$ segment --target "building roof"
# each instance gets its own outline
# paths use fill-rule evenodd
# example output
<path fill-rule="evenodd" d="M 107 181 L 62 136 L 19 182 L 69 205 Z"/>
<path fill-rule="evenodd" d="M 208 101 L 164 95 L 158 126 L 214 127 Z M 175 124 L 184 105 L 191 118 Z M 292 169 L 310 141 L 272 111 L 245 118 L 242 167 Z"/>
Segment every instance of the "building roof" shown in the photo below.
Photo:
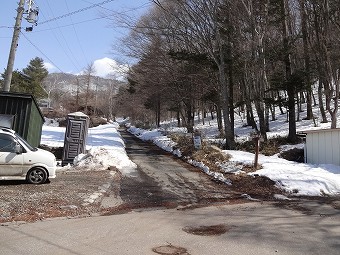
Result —
<path fill-rule="evenodd" d="M 340 128 L 333 129 L 329 128 L 325 129 L 319 129 L 311 130 L 299 131 L 296 133 L 303 135 L 303 134 L 316 133 L 330 132 L 334 132 L 335 131 L 340 132 Z"/>
<path fill-rule="evenodd" d="M 72 116 L 85 117 L 89 118 L 87 115 L 81 112 L 72 112 L 74 113 L 69 113 L 68 116 Z"/>
<path fill-rule="evenodd" d="M 28 99 L 32 100 L 38 110 L 39 114 L 40 114 L 43 121 L 44 122 L 45 122 L 44 117 L 35 98 L 32 94 L 24 93 L 12 92 L 0 91 L 0 97 L 18 98 Z"/>

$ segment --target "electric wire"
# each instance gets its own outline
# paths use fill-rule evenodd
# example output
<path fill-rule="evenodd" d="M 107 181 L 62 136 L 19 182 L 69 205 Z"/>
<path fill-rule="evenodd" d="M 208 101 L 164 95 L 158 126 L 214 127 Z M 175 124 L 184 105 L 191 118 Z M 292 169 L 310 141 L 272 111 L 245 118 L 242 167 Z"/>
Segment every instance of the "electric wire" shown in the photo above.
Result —
<path fill-rule="evenodd" d="M 52 33 L 57 42 L 60 47 L 60 48 L 67 58 L 74 68 L 79 71 L 81 69 L 79 64 L 75 63 L 73 57 L 69 53 L 70 49 L 68 51 L 62 43 L 60 38 L 59 40 L 60 35 L 57 35 L 57 33 L 53 31 L 52 32 Z M 52 17 L 53 15 L 53 13 L 49 4 L 48 1 L 44 1 L 47 3 L 48 7 L 52 13 Z M 44 13 L 45 12 L 40 11 L 40 12 L 44 18 L 46 17 Z M 62 34 L 61 30 L 62 29 L 58 28 L 59 33 Z M 50 27 L 50 24 L 47 25 Z M 60 36 L 63 37 L 63 35 Z M 65 41 L 65 38 L 64 39 Z"/>
<path fill-rule="evenodd" d="M 72 26 L 75 31 L 79 45 L 81 46 L 80 41 L 75 29 L 75 24 L 80 24 L 96 20 L 107 18 L 111 16 L 118 15 L 122 15 L 132 11 L 142 9 L 151 5 L 149 4 L 144 4 L 140 6 L 135 8 L 134 8 L 121 12 L 116 12 L 115 13 L 92 19 L 82 21 L 74 23 L 71 17 L 72 24 L 61 26 L 58 25 L 57 27 L 38 31 L 35 31 L 32 33 L 46 31 L 57 29 L 59 29 L 63 27 Z M 93 4 L 90 6 L 56 17 L 50 19 L 46 19 L 45 21 L 39 23 L 38 25 L 44 24 L 64 18 L 96 7 L 100 7 L 104 9 L 108 10 L 113 13 L 114 11 L 107 8 L 100 6 L 110 2 L 116 1 L 114 0 L 107 0 L 100 3 Z M 64 73 L 58 66 L 54 64 L 52 60 L 37 47 L 25 34 L 20 31 L 20 32 L 29 43 L 47 59 L 61 72 Z M 72 59 L 64 49 L 63 51 L 64 53 L 75 67 L 80 70 L 73 61 Z M 60 30 L 61 35 L 66 43 L 66 45 L 71 54 L 74 56 L 64 36 Z M 55 33 L 54 35 L 55 37 L 62 49 L 63 47 Z M 47 0 L 46 1 L 52 13 L 53 15 L 53 12 Z M 0 28 L 10 28 L 12 27 L 2 26 Z M 86 58 L 85 52 L 83 51 L 84 58 Z M 89 1 L 82 1 L 90 3 Z M 43 17 L 45 15 L 42 13 Z"/>
<path fill-rule="evenodd" d="M 107 18 L 108 18 L 114 15 L 112 13 L 99 17 L 90 19 L 77 22 L 76 22 L 72 24 L 68 24 L 56 27 L 46 28 L 48 29 L 43 29 L 36 31 L 36 30 L 31 33 L 36 33 L 53 30 L 56 29 L 68 27 L 75 25 L 81 24 L 89 22 Z M 129 12 L 138 10 L 143 9 L 147 7 L 151 6 L 151 4 L 144 4 L 140 6 L 135 8 L 134 8 L 121 12 L 116 12 L 115 14 L 116 16 L 125 14 Z M 125 26 L 117 26 L 115 27 L 120 27 L 125 28 Z M 110 11 L 114 12 L 111 10 L 110 10 Z M 87 2 L 89 1 L 84 1 Z M 106 7 L 105 9 L 107 9 Z"/>
<path fill-rule="evenodd" d="M 77 32 L 75 28 L 75 26 L 73 22 L 72 16 L 70 16 L 70 18 L 72 25 L 74 33 L 78 43 L 83 56 L 85 61 L 88 63 L 88 60 L 85 53 L 81 43 L 79 39 L 78 33 Z M 69 7 L 67 3 L 67 0 L 65 0 L 66 8 L 67 6 L 67 11 L 69 11 Z"/>
<path fill-rule="evenodd" d="M 84 11 L 100 6 L 110 2 L 116 1 L 114 0 L 107 0 L 100 3 L 94 4 L 78 10 L 56 17 L 53 18 L 39 23 L 41 25 L 50 22 L 60 19 L 77 14 Z"/>
<path fill-rule="evenodd" d="M 112 10 L 103 6 L 97 6 L 99 7 L 106 10 L 111 11 L 112 11 Z M 94 3 L 90 1 L 83 0 L 81 1 L 89 4 L 94 4 Z"/>
<path fill-rule="evenodd" d="M 42 32 L 49 31 L 62 28 L 69 27 L 75 25 L 81 24 L 93 21 L 106 18 L 112 15 L 108 15 L 104 17 L 100 17 L 87 20 L 81 21 L 71 24 L 64 25 L 56 27 L 52 27 L 47 29 L 42 29 L 37 31 L 33 31 L 33 33 L 37 33 Z"/>
<path fill-rule="evenodd" d="M 145 3 L 137 7 L 133 8 L 129 8 L 129 10 L 122 12 L 125 13 L 137 10 L 147 8 L 145 7 L 149 7 L 153 5 L 152 3 Z M 99 7 L 106 10 L 113 12 L 116 12 L 112 10 L 103 6 L 97 6 Z M 95 4 L 90 1 L 84 0 L 80 0 L 82 1 L 90 4 Z"/>
<path fill-rule="evenodd" d="M 69 45 L 68 41 L 66 39 L 62 30 L 60 29 L 59 28 L 59 32 L 63 40 L 64 41 L 67 48 L 71 55 L 73 60 L 75 61 L 78 71 L 81 70 L 81 65 L 80 65 L 78 60 L 75 56 Z M 52 16 L 55 16 L 48 0 L 46 0 L 46 2 L 52 14 Z M 58 25 L 59 25 L 58 21 L 56 21 Z"/>
<path fill-rule="evenodd" d="M 52 64 L 62 73 L 63 73 L 65 72 L 61 70 L 51 59 L 36 46 L 21 30 L 20 32 L 27 41 L 38 51 Z"/>
<path fill-rule="evenodd" d="M 0 26 L 0 30 L 1 28 L 14 29 L 14 27 L 12 26 Z M 12 36 L 1 36 L 0 39 L 7 39 L 12 38 Z"/>

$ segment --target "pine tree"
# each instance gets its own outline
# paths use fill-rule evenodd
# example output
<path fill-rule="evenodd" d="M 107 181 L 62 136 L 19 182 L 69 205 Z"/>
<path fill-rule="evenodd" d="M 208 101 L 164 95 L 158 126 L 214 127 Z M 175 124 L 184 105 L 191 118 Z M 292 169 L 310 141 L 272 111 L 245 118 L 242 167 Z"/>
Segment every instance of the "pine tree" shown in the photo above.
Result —
<path fill-rule="evenodd" d="M 24 86 L 20 88 L 19 88 L 21 92 L 29 93 L 33 95 L 37 98 L 42 98 L 46 96 L 46 92 L 42 86 L 42 82 L 44 79 L 48 74 L 48 72 L 43 63 L 43 59 L 36 57 L 30 61 L 27 67 L 23 69 L 22 74 L 27 77 L 29 81 L 28 82 L 23 84 Z"/>

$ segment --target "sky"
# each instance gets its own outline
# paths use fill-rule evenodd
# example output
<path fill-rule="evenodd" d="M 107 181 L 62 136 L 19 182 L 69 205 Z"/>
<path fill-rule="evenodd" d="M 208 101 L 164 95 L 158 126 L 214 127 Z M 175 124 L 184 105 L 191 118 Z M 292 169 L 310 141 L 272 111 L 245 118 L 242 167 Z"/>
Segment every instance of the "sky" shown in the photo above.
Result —
<path fill-rule="evenodd" d="M 111 66 L 117 69 L 121 67 L 126 68 L 126 64 L 131 64 L 134 60 L 123 55 L 120 50 L 122 46 L 121 39 L 130 32 L 124 22 L 131 22 L 138 19 L 141 15 L 145 14 L 151 6 L 150 0 L 113 0 L 100 6 L 87 9 L 86 8 L 105 1 L 103 0 L 34 0 L 35 4 L 39 7 L 38 25 L 33 27 L 33 32 L 26 32 L 25 28 L 32 25 L 23 19 L 21 27 L 22 27 L 15 59 L 14 70 L 18 69 L 21 70 L 27 66 L 30 60 L 36 57 L 42 58 L 49 72 L 63 72 L 67 73 L 78 74 L 93 62 L 96 70 L 97 76 L 105 77 L 112 72 Z M 8 58 L 19 0 L 12 0 L 8 1 L 3 1 L 0 10 L 0 63 L 1 73 L 7 66 Z M 67 15 L 75 12 L 75 14 Z"/>
<path fill-rule="evenodd" d="M 259 155 L 259 163 L 263 167 L 255 172 L 247 174 L 254 175 L 266 176 L 276 182 L 276 185 L 280 187 L 292 196 L 289 197 L 277 194 L 273 198 L 280 199 L 294 199 L 294 196 L 309 196 L 340 195 L 340 166 L 328 164 L 318 165 L 292 162 L 281 158 L 277 155 L 269 156 Z M 110 124 L 104 125 L 89 129 L 87 143 L 87 147 L 88 153 L 79 155 L 76 162 L 76 167 L 89 170 L 94 169 L 106 169 L 110 166 L 116 166 L 124 175 L 133 176 L 136 171 L 136 164 L 130 160 L 126 153 L 124 141 L 117 130 L 119 126 L 116 122 Z M 215 179 L 228 185 L 233 185 L 224 173 L 230 173 L 239 174 L 243 172 L 239 164 L 253 164 L 254 160 L 254 154 L 248 152 L 227 150 L 222 152 L 228 154 L 232 157 L 229 162 L 220 165 L 221 172 L 215 172 L 210 169 L 201 162 L 197 162 L 189 159 L 189 163 L 199 168 L 205 173 Z M 182 153 L 177 149 L 173 150 L 176 143 L 162 134 L 165 128 L 168 133 L 186 133 L 185 128 L 176 128 L 174 123 L 169 122 L 163 123 L 161 129 L 145 130 L 131 126 L 128 130 L 139 138 L 146 141 L 150 141 L 161 148 L 180 157 Z M 43 127 L 41 143 L 52 147 L 63 147 L 65 127 L 58 127 L 56 122 L 48 119 Z M 218 134 L 217 122 L 214 120 L 206 121 L 205 125 L 199 123 L 194 127 L 201 131 L 202 135 L 206 141 L 213 140 Z M 286 115 L 278 115 L 278 121 L 271 122 L 271 137 L 287 135 L 288 131 L 288 123 L 285 121 Z M 243 120 L 237 116 L 235 132 L 239 140 L 246 140 L 252 129 L 244 126 Z M 297 130 L 307 130 L 314 129 L 312 121 L 305 121 L 297 122 Z M 287 150 L 295 147 L 303 148 L 303 144 L 296 145 L 285 145 L 280 149 Z M 329 128 L 330 123 L 321 123 L 321 128 Z M 247 194 L 243 194 L 245 198 L 255 200 Z M 71 168 L 75 166 L 66 166 L 63 168 Z"/>

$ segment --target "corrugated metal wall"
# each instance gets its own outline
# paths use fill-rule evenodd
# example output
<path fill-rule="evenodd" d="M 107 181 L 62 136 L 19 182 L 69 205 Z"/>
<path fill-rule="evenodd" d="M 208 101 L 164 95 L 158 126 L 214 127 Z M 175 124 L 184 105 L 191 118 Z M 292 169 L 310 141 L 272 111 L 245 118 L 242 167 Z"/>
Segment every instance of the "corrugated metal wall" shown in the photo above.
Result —
<path fill-rule="evenodd" d="M 11 115 L 15 116 L 12 129 L 14 130 L 21 136 L 28 141 L 31 145 L 35 147 L 39 146 L 40 142 L 42 126 L 44 122 L 44 119 L 32 95 L 18 93 L 0 92 L 0 114 L 4 114 Z"/>
<path fill-rule="evenodd" d="M 29 141 L 32 145 L 36 147 L 39 146 L 41 139 L 42 130 L 42 126 L 44 121 L 37 107 L 33 104 L 31 104 L 30 114 L 30 118 L 27 136 L 27 141 Z"/>
<path fill-rule="evenodd" d="M 307 133 L 306 140 L 306 162 L 313 164 L 329 164 L 340 165 L 340 130 L 334 130 L 330 131 L 323 131 L 319 132 Z"/>

